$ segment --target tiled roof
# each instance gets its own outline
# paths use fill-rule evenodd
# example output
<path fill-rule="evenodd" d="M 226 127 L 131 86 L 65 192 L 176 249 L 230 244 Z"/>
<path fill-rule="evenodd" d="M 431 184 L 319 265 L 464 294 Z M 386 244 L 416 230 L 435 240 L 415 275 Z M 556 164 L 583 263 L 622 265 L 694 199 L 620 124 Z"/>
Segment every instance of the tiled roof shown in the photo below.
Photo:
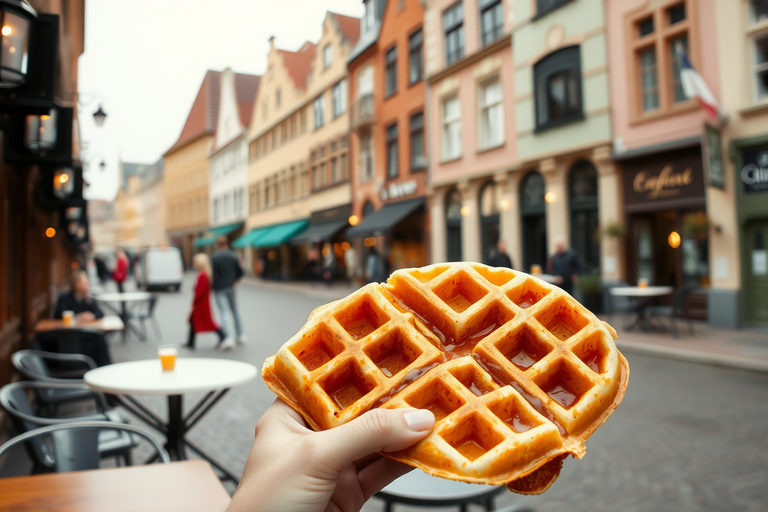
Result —
<path fill-rule="evenodd" d="M 185 124 L 178 139 L 166 152 L 166 155 L 178 149 L 201 135 L 215 133 L 218 116 L 220 91 L 220 80 L 221 72 L 209 70 L 206 73 L 194 102 L 190 110 Z"/>
<path fill-rule="evenodd" d="M 356 45 L 360 35 L 360 19 L 331 12 L 328 13 L 333 16 L 340 31 L 345 39 L 349 41 L 352 47 Z"/>
<path fill-rule="evenodd" d="M 285 50 L 278 50 L 283 58 L 284 65 L 292 79 L 297 89 L 306 89 L 307 79 L 310 69 L 312 60 L 316 52 L 316 44 L 311 42 L 305 42 L 303 46 L 296 52 L 292 52 Z"/>
<path fill-rule="evenodd" d="M 241 124 L 247 129 L 250 124 L 253 111 L 253 107 L 259 87 L 261 76 L 257 75 L 251 75 L 235 73 L 235 78 L 236 100 Z"/>

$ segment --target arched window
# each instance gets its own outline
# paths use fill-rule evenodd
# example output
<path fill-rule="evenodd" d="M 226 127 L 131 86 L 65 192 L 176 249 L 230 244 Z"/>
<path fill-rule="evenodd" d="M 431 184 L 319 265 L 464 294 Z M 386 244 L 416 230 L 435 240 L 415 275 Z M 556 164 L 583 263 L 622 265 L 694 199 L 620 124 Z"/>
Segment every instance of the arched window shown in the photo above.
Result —
<path fill-rule="evenodd" d="M 447 251 L 446 256 L 446 261 L 462 261 L 462 243 L 461 228 L 462 216 L 461 212 L 462 208 L 462 199 L 458 190 L 454 188 L 446 194 L 445 206 Z"/>
<path fill-rule="evenodd" d="M 538 265 L 544 268 L 547 260 L 546 206 L 545 199 L 545 183 L 542 175 L 535 171 L 531 171 L 523 178 L 520 188 L 520 210 L 522 225 L 523 269 L 530 272 L 532 265 Z"/>
<path fill-rule="evenodd" d="M 494 181 L 488 181 L 481 187 L 478 198 L 479 202 L 481 237 L 481 249 L 482 261 L 487 263 L 492 252 L 494 251 L 500 236 L 500 227 L 498 187 Z"/>
<path fill-rule="evenodd" d="M 594 269 L 599 269 L 600 263 L 600 245 L 597 237 L 598 223 L 598 182 L 597 171 L 594 165 L 589 161 L 581 160 L 574 164 L 569 173 L 569 201 L 571 225 L 571 245 L 580 257 L 588 272 Z"/>

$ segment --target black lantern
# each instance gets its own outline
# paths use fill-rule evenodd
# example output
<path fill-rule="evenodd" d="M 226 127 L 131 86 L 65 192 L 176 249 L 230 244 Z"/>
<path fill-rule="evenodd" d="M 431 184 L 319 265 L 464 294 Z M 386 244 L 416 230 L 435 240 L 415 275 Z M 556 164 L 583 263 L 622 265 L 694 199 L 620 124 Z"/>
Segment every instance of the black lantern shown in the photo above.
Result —
<path fill-rule="evenodd" d="M 94 122 L 97 127 L 101 127 L 104 123 L 107 116 L 106 112 L 103 109 L 101 104 L 98 108 L 93 114 Z"/>
<path fill-rule="evenodd" d="M 27 2 L 20 0 L 1 0 L 0 5 L 0 87 L 7 88 L 19 87 L 26 82 L 28 70 L 31 27 L 38 17 L 36 12 Z"/>
<path fill-rule="evenodd" d="M 57 137 L 57 110 L 52 108 L 48 114 L 26 116 L 26 124 L 24 145 L 29 151 L 36 152 L 46 151 L 56 147 Z"/>
<path fill-rule="evenodd" d="M 57 209 L 79 206 L 83 206 L 86 202 L 83 197 L 84 181 L 82 168 L 78 163 L 65 166 L 55 167 L 46 166 L 41 167 L 36 189 L 36 202 L 38 206 L 49 211 Z"/>
<path fill-rule="evenodd" d="M 54 170 L 52 188 L 54 198 L 62 200 L 67 200 L 71 198 L 75 191 L 76 181 L 75 170 L 71 167 L 65 167 Z"/>
<path fill-rule="evenodd" d="M 64 208 L 60 213 L 61 224 L 61 228 L 66 235 L 67 241 L 72 244 L 77 246 L 89 242 L 89 224 L 87 214 L 87 206 L 85 203 L 79 206 L 72 206 Z"/>
<path fill-rule="evenodd" d="M 55 104 L 43 114 L 27 114 L 17 113 L 9 116 L 9 129 L 5 138 L 5 150 L 3 155 L 6 162 L 30 165 L 69 165 L 73 159 L 72 151 L 73 141 L 73 122 L 74 110 L 70 108 L 64 108 Z"/>

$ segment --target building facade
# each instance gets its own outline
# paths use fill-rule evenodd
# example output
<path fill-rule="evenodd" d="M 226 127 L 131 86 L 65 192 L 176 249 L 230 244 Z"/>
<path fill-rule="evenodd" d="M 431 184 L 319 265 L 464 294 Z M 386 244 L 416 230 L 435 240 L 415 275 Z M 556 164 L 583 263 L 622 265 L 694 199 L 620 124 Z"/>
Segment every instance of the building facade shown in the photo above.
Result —
<path fill-rule="evenodd" d="M 213 146 L 218 118 L 221 73 L 217 71 L 207 71 L 178 139 L 164 154 L 164 184 L 167 219 L 166 229 L 169 243 L 181 249 L 185 265 L 190 266 L 194 248 L 194 241 L 203 236 L 209 225 L 209 185 L 210 163 L 208 156 Z"/>
<path fill-rule="evenodd" d="M 350 114 L 350 138 L 354 220 L 356 224 L 347 233 L 361 251 L 363 238 L 367 247 L 374 247 L 385 255 L 392 269 L 423 266 L 429 261 L 428 250 L 429 226 L 425 201 L 428 177 L 427 126 L 425 107 L 424 30 L 424 4 L 418 0 L 392 1 L 368 0 L 360 40 L 348 61 L 351 105 Z"/>
<path fill-rule="evenodd" d="M 351 187 L 349 177 L 346 59 L 359 37 L 359 19 L 328 12 L 323 23 L 323 33 L 318 43 L 306 42 L 296 53 L 276 48 L 274 38 L 270 38 L 267 69 L 255 103 L 249 134 L 249 201 L 248 234 L 235 244 L 243 250 L 248 270 L 272 278 L 300 277 L 307 261 L 308 250 L 316 244 L 329 244 L 323 247 L 325 257 L 343 262 L 343 248 L 338 233 L 344 228 L 351 212 Z M 298 238 L 306 229 L 307 237 Z"/>
<path fill-rule="evenodd" d="M 114 218 L 106 222 L 114 227 L 111 249 L 121 248 L 136 251 L 149 247 L 156 247 L 167 244 L 165 190 L 163 175 L 163 159 L 151 165 L 125 162 L 120 162 L 120 185 L 114 201 Z M 98 240 L 100 244 L 106 240 Z"/>

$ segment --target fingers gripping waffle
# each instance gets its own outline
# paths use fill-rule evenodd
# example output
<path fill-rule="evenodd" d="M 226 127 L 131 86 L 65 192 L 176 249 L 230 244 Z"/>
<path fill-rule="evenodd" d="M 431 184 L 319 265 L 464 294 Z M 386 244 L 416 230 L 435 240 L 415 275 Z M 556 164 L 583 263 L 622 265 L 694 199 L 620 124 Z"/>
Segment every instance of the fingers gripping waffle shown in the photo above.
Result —
<path fill-rule="evenodd" d="M 369 284 L 346 298 L 314 310 L 306 325 L 264 364 L 263 375 L 268 386 L 318 430 L 343 424 L 372 408 L 416 407 L 432 409 L 437 421 L 432 433 L 417 445 L 386 456 L 420 468 L 433 475 L 462 481 L 492 484 L 507 483 L 512 491 L 530 494 L 542 493 L 556 478 L 566 454 L 581 458 L 585 453 L 585 441 L 621 401 L 628 381 L 629 365 L 614 345 L 615 331 L 592 314 L 561 289 L 521 272 L 467 263 L 455 263 L 396 271 L 385 285 Z"/>

